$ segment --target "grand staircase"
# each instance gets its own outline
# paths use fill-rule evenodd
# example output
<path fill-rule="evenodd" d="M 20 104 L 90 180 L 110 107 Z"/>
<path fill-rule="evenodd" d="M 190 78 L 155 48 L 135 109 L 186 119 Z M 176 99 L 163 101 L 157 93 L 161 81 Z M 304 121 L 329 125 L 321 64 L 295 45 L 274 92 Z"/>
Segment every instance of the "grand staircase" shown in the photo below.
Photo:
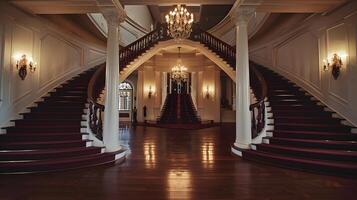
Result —
<path fill-rule="evenodd" d="M 331 117 L 334 112 L 325 111 L 324 106 L 318 104 L 318 102 L 300 88 L 278 74 L 260 66 L 258 69 L 264 76 L 268 83 L 268 98 L 272 109 L 274 124 L 274 130 L 267 132 L 270 137 L 266 137 L 263 144 L 252 145 L 252 150 L 247 150 L 243 151 L 243 158 L 249 160 L 272 164 L 301 170 L 305 170 L 333 174 L 357 176 L 357 134 L 350 133 L 353 127 L 341 124 L 341 119 Z"/>
<path fill-rule="evenodd" d="M 185 123 L 195 124 L 200 123 L 200 120 L 198 116 L 191 97 L 189 94 L 168 94 L 165 101 L 161 114 L 159 121 L 159 123 L 166 123 L 171 124 L 178 123 L 182 123 L 187 124 Z"/>
<path fill-rule="evenodd" d="M 327 111 L 308 95 L 292 83 L 275 73 L 262 67 L 258 67 L 252 64 L 251 69 L 252 78 L 251 83 L 252 88 L 258 101 L 250 106 L 252 114 L 252 127 L 253 137 L 258 136 L 265 124 L 265 104 L 264 99 L 268 98 L 272 109 L 273 131 L 268 132 L 269 137 L 264 138 L 264 143 L 252 145 L 252 150 L 244 150 L 241 155 L 244 159 L 297 169 L 322 172 L 332 174 L 357 175 L 357 135 L 351 133 L 352 127 L 341 124 L 341 120 L 332 117 L 332 112 Z M 0 173 L 15 173 L 38 172 L 71 169 L 113 163 L 115 159 L 115 153 L 102 153 L 102 148 L 90 147 L 91 141 L 87 139 L 87 134 L 83 133 L 81 122 L 88 96 L 89 107 L 89 127 L 99 140 L 102 139 L 102 121 L 101 114 L 104 110 L 104 106 L 95 101 L 104 87 L 105 65 L 95 71 L 91 70 L 76 77 L 69 82 L 59 87 L 35 107 L 30 108 L 31 112 L 23 114 L 24 119 L 14 121 L 15 126 L 5 128 L 7 134 L 0 136 Z M 130 66 L 159 42 L 169 40 L 165 26 L 159 26 L 158 28 L 140 39 L 120 50 L 120 73 L 123 74 L 132 70 Z M 195 28 L 189 39 L 200 43 L 231 67 L 231 71 L 235 70 L 236 53 L 234 48 L 206 32 Z M 188 106 L 183 106 L 179 114 L 188 115 L 193 115 Z M 91 77 L 91 82 L 88 87 L 88 82 Z M 183 98 L 183 102 L 188 98 Z"/>
<path fill-rule="evenodd" d="M 81 125 L 82 117 L 87 99 L 87 88 L 89 80 L 96 69 L 92 69 L 81 74 L 64 84 L 58 87 L 40 102 L 37 102 L 37 107 L 30 107 L 30 112 L 21 114 L 24 119 L 13 120 L 14 126 L 2 128 L 6 130 L 6 134 L 0 136 L 0 173 L 19 173 L 42 172 L 73 169 L 114 163 L 116 153 L 103 153 L 103 149 L 99 147 L 91 147 L 92 141 L 87 139 L 88 135 L 85 131 L 85 126 Z"/>

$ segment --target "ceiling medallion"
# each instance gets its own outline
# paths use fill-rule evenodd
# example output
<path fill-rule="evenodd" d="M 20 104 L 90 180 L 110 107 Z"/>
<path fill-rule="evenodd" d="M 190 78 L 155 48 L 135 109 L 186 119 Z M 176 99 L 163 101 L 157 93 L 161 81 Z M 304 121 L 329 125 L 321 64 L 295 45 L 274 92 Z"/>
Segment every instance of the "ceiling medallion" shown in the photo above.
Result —
<path fill-rule="evenodd" d="M 188 77 L 188 74 L 187 69 L 183 64 L 182 66 L 180 51 L 181 47 L 178 47 L 179 51 L 179 59 L 178 57 L 177 63 L 171 70 L 171 78 L 175 81 L 179 82 L 183 81 L 183 82 L 187 81 Z"/>
<path fill-rule="evenodd" d="M 192 31 L 192 26 L 194 19 L 193 13 L 189 13 L 186 8 L 182 5 L 178 4 L 176 8 L 167 15 L 165 16 L 167 25 L 168 27 L 168 35 L 173 38 L 176 39 L 180 40 L 181 39 L 185 39 L 189 37 Z"/>

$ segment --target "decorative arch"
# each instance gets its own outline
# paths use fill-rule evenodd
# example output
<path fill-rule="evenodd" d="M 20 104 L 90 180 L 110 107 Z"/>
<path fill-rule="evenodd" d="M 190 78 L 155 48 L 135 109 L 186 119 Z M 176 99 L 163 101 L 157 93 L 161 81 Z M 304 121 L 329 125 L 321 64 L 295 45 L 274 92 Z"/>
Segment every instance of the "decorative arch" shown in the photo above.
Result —
<path fill-rule="evenodd" d="M 169 47 L 189 47 L 197 49 L 197 50 L 213 62 L 222 70 L 235 82 L 236 82 L 236 78 L 235 71 L 230 65 L 216 54 L 207 48 L 202 44 L 201 43 L 185 39 L 179 42 L 175 41 L 176 40 L 171 40 L 160 42 L 149 50 L 140 56 L 132 62 L 125 68 L 120 72 L 120 77 L 119 75 L 120 82 L 123 82 L 126 78 L 143 64 L 157 54 L 162 50 Z"/>

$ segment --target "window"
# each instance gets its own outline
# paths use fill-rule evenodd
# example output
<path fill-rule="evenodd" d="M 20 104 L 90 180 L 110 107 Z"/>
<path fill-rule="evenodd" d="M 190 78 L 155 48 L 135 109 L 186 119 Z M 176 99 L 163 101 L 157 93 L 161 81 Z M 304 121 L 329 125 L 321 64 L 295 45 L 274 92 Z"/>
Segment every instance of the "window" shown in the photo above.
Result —
<path fill-rule="evenodd" d="M 132 106 L 132 94 L 133 90 L 131 85 L 129 83 L 125 82 L 124 82 L 120 84 L 119 85 L 119 110 L 126 111 L 130 111 Z"/>

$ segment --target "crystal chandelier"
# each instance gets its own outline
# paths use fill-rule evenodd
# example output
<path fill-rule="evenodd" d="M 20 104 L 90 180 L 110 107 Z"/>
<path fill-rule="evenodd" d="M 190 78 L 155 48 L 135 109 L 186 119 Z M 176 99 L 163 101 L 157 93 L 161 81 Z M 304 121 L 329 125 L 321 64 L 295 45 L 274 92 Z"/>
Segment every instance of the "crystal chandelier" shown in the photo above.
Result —
<path fill-rule="evenodd" d="M 183 81 L 183 82 L 187 81 L 188 77 L 188 75 L 187 68 L 183 65 L 181 63 L 180 51 L 181 47 L 178 47 L 179 51 L 179 59 L 178 57 L 177 63 L 171 70 L 171 78 L 176 81 L 179 82 Z"/>
<path fill-rule="evenodd" d="M 189 37 L 192 31 L 192 25 L 194 20 L 193 17 L 193 13 L 189 13 L 185 7 L 179 4 L 176 8 L 167 15 L 165 16 L 168 27 L 168 33 L 172 38 L 177 39 L 185 39 Z"/>

